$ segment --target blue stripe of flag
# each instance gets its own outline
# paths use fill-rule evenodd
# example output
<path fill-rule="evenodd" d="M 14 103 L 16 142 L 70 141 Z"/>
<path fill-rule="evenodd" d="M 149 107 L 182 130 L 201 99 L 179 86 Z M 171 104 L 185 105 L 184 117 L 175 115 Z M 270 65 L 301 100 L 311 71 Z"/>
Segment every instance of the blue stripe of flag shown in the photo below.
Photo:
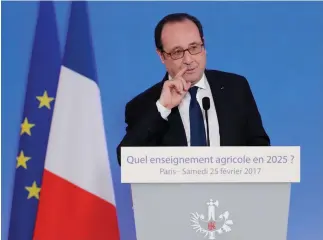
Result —
<path fill-rule="evenodd" d="M 26 91 L 24 109 L 21 124 L 25 120 L 30 124 L 35 124 L 30 129 L 30 136 L 28 133 L 28 125 L 19 137 L 19 147 L 17 152 L 17 156 L 24 156 L 31 158 L 27 161 L 23 161 L 23 157 L 21 159 L 19 167 L 16 167 L 9 232 L 9 240 L 19 240 L 32 239 L 38 207 L 37 188 L 41 188 L 43 170 L 50 127 L 54 106 L 61 63 L 61 57 L 54 6 L 52 2 L 42 0 L 39 4 L 39 9 L 29 69 L 28 82 Z M 52 102 L 45 101 L 45 90 L 49 98 L 54 98 Z M 34 184 L 34 188 L 30 188 Z"/>
<path fill-rule="evenodd" d="M 87 2 L 83 1 L 79 1 L 77 2 L 72 2 L 68 30 L 65 48 L 65 53 L 63 59 L 63 65 L 68 68 L 96 82 L 97 82 L 97 76 L 95 66 L 93 45 L 92 44 L 90 25 Z"/>

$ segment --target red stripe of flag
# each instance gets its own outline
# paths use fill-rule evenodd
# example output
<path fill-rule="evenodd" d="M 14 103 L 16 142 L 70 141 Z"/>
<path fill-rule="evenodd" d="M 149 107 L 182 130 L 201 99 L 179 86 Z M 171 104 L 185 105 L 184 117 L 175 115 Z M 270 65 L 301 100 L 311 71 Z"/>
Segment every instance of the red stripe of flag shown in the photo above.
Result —
<path fill-rule="evenodd" d="M 119 240 L 119 234 L 116 210 L 115 206 L 108 202 L 88 192 L 50 172 L 45 170 L 44 174 L 40 200 L 34 236 L 34 240 Z"/>

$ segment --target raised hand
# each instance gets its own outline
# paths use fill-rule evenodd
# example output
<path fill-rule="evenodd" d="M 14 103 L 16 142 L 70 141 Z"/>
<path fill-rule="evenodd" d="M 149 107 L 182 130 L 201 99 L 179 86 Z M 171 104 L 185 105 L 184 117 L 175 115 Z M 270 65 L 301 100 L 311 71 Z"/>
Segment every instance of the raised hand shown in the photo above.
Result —
<path fill-rule="evenodd" d="M 183 77 L 183 76 L 187 69 L 186 66 L 179 71 L 173 79 L 165 81 L 163 87 L 159 100 L 161 104 L 165 107 L 169 109 L 171 109 L 179 105 L 186 94 L 190 88 L 191 84 L 191 83 L 186 81 Z"/>

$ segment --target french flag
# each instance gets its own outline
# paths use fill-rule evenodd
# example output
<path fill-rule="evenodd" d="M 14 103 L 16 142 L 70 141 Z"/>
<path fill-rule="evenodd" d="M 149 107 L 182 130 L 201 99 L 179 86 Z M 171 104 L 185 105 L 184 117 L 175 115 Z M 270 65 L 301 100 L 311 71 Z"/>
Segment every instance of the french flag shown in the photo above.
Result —
<path fill-rule="evenodd" d="M 109 161 L 102 111 L 100 91 L 98 84 L 93 53 L 86 2 L 72 2 L 66 43 L 62 63 L 53 113 L 48 142 L 43 176 L 33 240 L 120 240 L 112 179 Z"/>

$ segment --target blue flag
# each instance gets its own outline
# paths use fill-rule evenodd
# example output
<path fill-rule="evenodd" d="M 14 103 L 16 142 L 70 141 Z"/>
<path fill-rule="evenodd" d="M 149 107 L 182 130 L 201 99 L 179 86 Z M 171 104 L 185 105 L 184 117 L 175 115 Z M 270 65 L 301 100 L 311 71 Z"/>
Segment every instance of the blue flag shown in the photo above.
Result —
<path fill-rule="evenodd" d="M 46 1 L 39 2 L 39 10 L 30 62 L 27 87 L 26 91 L 25 100 L 20 129 L 19 142 L 19 147 L 17 152 L 15 177 L 12 204 L 9 233 L 9 240 L 29 240 L 33 239 L 33 235 L 39 201 L 41 193 L 42 179 L 48 139 L 58 83 L 61 64 L 61 57 L 54 6 L 52 2 Z"/>

